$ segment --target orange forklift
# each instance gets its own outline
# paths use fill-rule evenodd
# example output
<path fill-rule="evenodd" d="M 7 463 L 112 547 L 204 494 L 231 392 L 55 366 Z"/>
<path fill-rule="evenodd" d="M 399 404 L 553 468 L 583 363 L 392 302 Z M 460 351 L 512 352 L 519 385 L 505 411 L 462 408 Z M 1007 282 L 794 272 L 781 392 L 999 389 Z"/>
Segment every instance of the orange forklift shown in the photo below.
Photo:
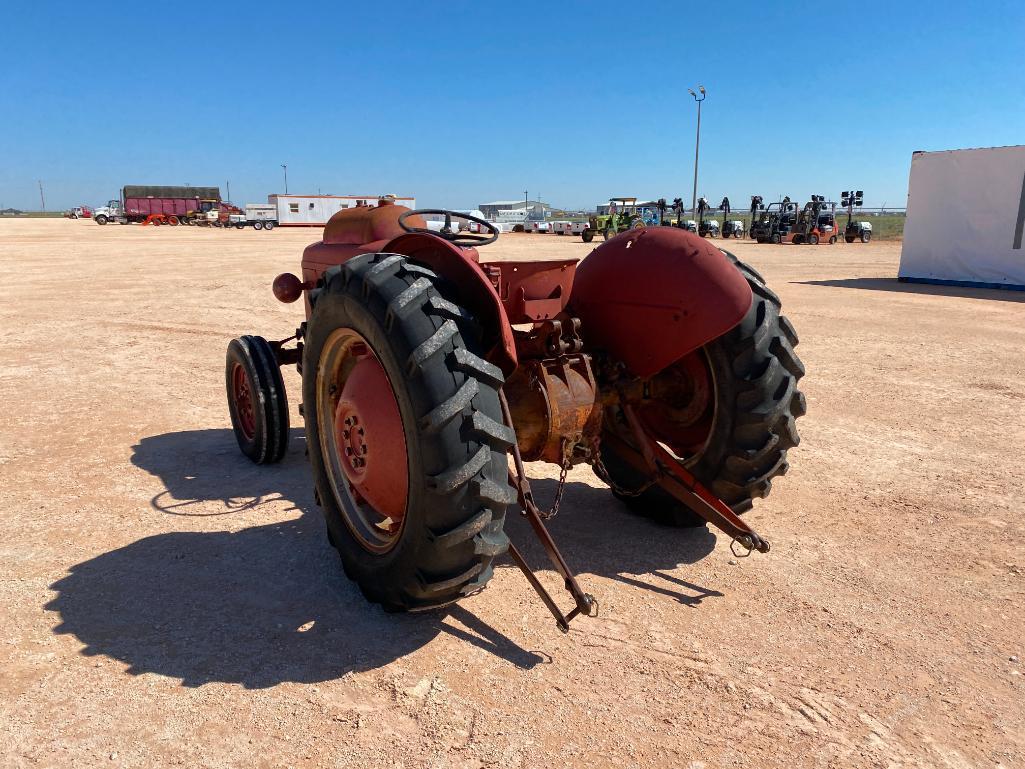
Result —
<path fill-rule="evenodd" d="M 835 210 L 836 206 L 835 202 L 825 200 L 825 196 L 817 195 L 812 195 L 810 200 L 798 214 L 796 223 L 790 231 L 781 234 L 779 242 L 786 243 L 815 245 L 824 244 L 832 245 L 837 242 L 838 236 Z"/>

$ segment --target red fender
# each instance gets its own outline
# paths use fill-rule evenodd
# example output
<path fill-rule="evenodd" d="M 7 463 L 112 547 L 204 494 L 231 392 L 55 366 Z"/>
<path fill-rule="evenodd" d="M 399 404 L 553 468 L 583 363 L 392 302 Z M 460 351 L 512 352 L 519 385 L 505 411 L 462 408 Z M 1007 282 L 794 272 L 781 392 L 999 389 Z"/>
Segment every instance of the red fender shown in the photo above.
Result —
<path fill-rule="evenodd" d="M 745 278 L 719 249 L 697 235 L 678 228 L 656 227 L 628 230 L 597 247 L 578 266 L 569 302 L 569 311 L 582 320 L 581 333 L 588 348 L 605 349 L 637 376 L 649 377 L 736 326 L 751 308 L 753 294 Z"/>
<path fill-rule="evenodd" d="M 434 235 L 423 233 L 410 233 L 394 238 L 379 250 L 383 252 L 402 254 L 432 269 L 452 284 L 459 296 L 459 303 L 472 313 L 484 331 L 484 347 L 487 351 L 486 358 L 508 376 L 515 370 L 518 364 L 512 328 L 496 288 L 479 264 L 477 251 L 472 248 L 462 248 Z"/>
<path fill-rule="evenodd" d="M 447 280 L 457 290 L 459 303 L 472 313 L 484 330 L 484 347 L 487 359 L 509 376 L 518 364 L 511 324 L 494 284 L 478 263 L 478 255 L 476 249 L 459 247 L 430 233 L 403 233 L 397 219 L 409 210 L 383 199 L 379 206 L 348 209 L 336 213 L 325 227 L 323 240 L 312 244 L 304 250 L 302 265 L 303 281 L 278 275 L 273 290 L 281 301 L 295 301 L 304 288 L 312 287 L 325 270 L 362 253 L 383 252 L 403 254 L 432 269 Z M 419 216 L 408 219 L 410 226 L 426 228 L 427 224 Z M 307 294 L 306 313 L 308 318 L 311 311 Z"/>

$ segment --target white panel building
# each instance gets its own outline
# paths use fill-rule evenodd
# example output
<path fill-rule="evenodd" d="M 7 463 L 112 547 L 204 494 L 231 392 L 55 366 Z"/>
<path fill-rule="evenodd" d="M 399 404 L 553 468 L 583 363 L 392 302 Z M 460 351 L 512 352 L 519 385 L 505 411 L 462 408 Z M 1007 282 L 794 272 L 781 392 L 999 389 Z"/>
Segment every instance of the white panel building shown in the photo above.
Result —
<path fill-rule="evenodd" d="M 358 195 L 344 196 L 322 195 L 298 195 L 270 194 L 267 202 L 276 206 L 279 226 L 324 226 L 333 215 L 342 209 L 365 205 L 376 205 L 381 195 Z M 416 207 L 414 197 L 395 197 L 395 203 L 412 209 Z"/>
<path fill-rule="evenodd" d="M 914 153 L 912 157 L 907 212 L 898 278 L 905 281 L 1025 290 L 1025 249 L 1022 244 L 1025 224 L 1025 146 L 1005 147 Z"/>

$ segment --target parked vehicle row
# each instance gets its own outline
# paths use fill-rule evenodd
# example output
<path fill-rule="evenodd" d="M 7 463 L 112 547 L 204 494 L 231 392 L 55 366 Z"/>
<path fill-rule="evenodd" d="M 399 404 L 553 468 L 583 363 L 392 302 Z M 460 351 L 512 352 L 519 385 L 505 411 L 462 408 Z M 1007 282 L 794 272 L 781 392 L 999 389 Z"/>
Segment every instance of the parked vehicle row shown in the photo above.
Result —
<path fill-rule="evenodd" d="M 250 226 L 257 230 L 272 230 L 278 223 L 277 205 L 271 204 L 247 204 L 244 210 L 221 198 L 219 188 L 211 187 L 129 186 L 123 187 L 120 199 L 114 199 L 88 213 L 98 225 L 112 223 L 125 224 L 136 223 L 152 226 L 198 226 L 241 229 Z M 81 207 L 70 212 L 71 218 L 82 217 L 88 209 Z"/>
<path fill-rule="evenodd" d="M 853 207 L 862 205 L 863 193 L 859 191 L 855 193 L 842 193 L 842 206 L 848 208 L 848 217 L 846 225 L 841 233 L 836 217 L 836 203 L 825 199 L 823 195 L 812 195 L 810 200 L 802 207 L 787 196 L 783 200 L 765 205 L 761 196 L 752 196 L 750 237 L 760 243 L 783 243 L 816 245 L 823 244 L 834 245 L 842 236 L 847 244 L 858 240 L 866 244 L 871 240 L 873 230 L 871 222 L 853 220 Z"/>

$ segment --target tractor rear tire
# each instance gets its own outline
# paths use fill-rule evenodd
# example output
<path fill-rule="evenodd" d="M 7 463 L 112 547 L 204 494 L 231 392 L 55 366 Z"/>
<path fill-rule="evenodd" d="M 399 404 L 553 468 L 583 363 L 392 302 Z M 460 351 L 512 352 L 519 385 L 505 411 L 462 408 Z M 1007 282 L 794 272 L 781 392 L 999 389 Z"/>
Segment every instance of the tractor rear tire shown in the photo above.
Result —
<path fill-rule="evenodd" d="M 787 451 L 800 443 L 795 420 L 806 413 L 805 397 L 796 387 L 806 370 L 794 351 L 799 339 L 791 324 L 780 312 L 781 304 L 778 296 L 767 287 L 760 273 L 726 253 L 749 283 L 754 296 L 751 309 L 739 325 L 704 347 L 715 384 L 717 407 L 711 433 L 703 449 L 686 463 L 687 469 L 702 483 L 740 515 L 753 507 L 753 499 L 767 496 L 773 479 L 788 472 Z M 669 526 L 701 526 L 706 522 L 657 485 L 634 497 L 615 493 L 633 511 Z M 602 443 L 602 459 L 614 483 L 626 490 L 639 489 L 647 479 Z"/>
<path fill-rule="evenodd" d="M 516 436 L 504 423 L 499 393 L 505 381 L 501 370 L 479 356 L 480 325 L 454 301 L 449 285 L 435 273 L 396 254 L 364 254 L 326 271 L 310 295 L 312 312 L 304 340 L 303 386 L 308 450 L 318 498 L 327 522 L 328 538 L 339 553 L 345 571 L 370 601 L 380 603 L 388 612 L 438 608 L 482 589 L 492 576 L 494 559 L 507 551 L 509 542 L 504 530 L 506 507 L 516 501 L 516 493 L 508 481 L 507 457 Z M 368 347 L 394 397 L 390 400 L 405 442 L 404 455 L 374 454 L 371 426 L 367 423 L 365 472 L 370 473 L 374 462 L 402 463 L 408 483 L 400 524 L 382 515 L 356 493 L 335 446 L 340 414 L 365 408 L 349 406 L 347 363 L 353 354 L 366 356 Z M 360 421 L 365 424 L 387 394 L 380 391 Z M 345 339 L 357 339 L 363 352 L 351 353 Z M 345 481 L 335 483 L 339 467 Z"/>
<path fill-rule="evenodd" d="M 844 238 L 845 242 L 849 244 L 854 242 L 856 237 L 852 236 L 845 236 Z"/>
<path fill-rule="evenodd" d="M 615 236 L 616 232 L 609 228 L 606 228 L 603 232 L 603 240 L 607 241 L 611 238 Z"/>
<path fill-rule="evenodd" d="M 266 339 L 258 336 L 243 336 L 232 341 L 227 350 L 225 375 L 230 416 L 236 439 L 242 452 L 256 464 L 271 464 L 281 460 L 287 448 L 289 433 L 289 420 L 286 392 L 274 351 Z"/>

